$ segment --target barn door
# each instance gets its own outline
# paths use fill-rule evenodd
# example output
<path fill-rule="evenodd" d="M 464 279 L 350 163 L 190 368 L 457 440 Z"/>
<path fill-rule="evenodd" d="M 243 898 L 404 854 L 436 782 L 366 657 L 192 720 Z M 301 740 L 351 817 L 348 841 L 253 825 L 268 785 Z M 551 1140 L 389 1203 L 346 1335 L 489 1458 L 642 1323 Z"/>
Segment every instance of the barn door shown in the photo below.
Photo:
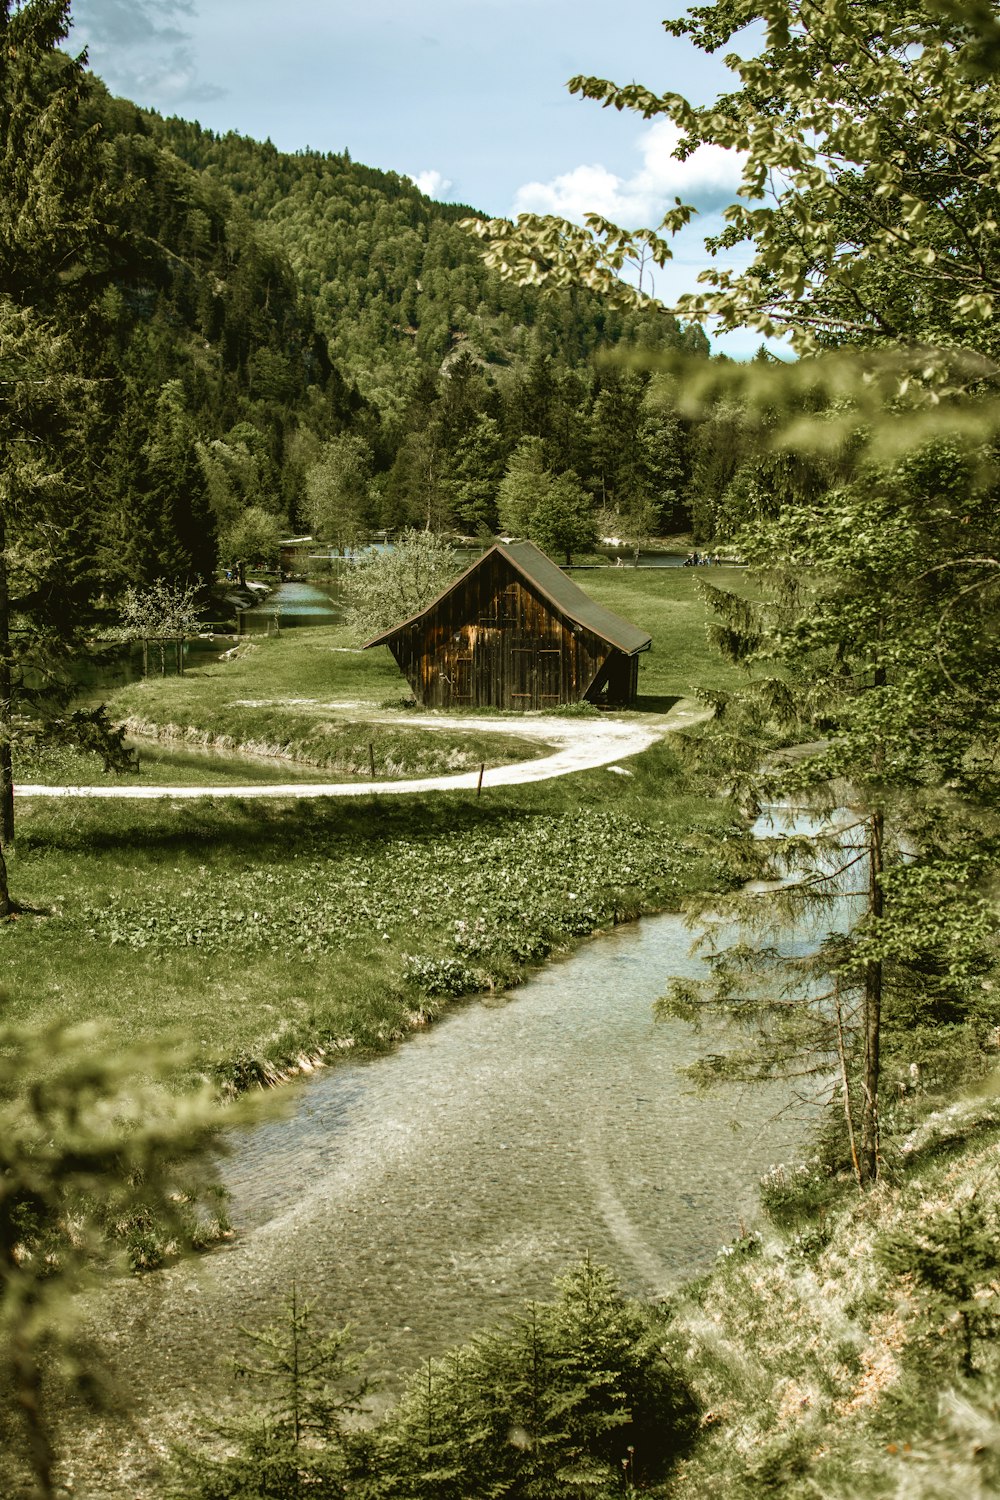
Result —
<path fill-rule="evenodd" d="M 511 690 L 511 707 L 540 709 L 553 707 L 562 701 L 562 652 L 560 648 L 543 646 L 539 642 L 522 639 L 511 646 L 512 683 Z"/>
<path fill-rule="evenodd" d="M 536 655 L 536 672 L 537 704 L 539 708 L 552 708 L 562 701 L 562 671 L 563 653 L 561 647 L 549 647 L 539 645 Z"/>
<path fill-rule="evenodd" d="M 471 651 L 454 655 L 450 664 L 451 686 L 451 700 L 458 705 L 470 705 L 473 697 L 473 683 L 472 679 L 473 657 Z"/>
<path fill-rule="evenodd" d="M 537 706 L 536 693 L 535 648 L 533 642 L 512 641 L 510 651 L 511 671 L 510 706 L 515 709 L 529 709 Z"/>

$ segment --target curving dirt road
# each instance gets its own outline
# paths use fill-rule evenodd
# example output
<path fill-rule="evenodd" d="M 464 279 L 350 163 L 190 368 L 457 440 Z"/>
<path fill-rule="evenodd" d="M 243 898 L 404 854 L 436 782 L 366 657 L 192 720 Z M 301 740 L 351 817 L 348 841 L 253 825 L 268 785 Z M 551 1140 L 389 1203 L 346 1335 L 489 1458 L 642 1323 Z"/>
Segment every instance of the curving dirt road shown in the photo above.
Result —
<path fill-rule="evenodd" d="M 627 719 L 538 717 L 513 720 L 419 716 L 406 715 L 407 726 L 509 733 L 539 739 L 555 747 L 550 756 L 488 769 L 483 774 L 483 787 L 531 783 L 615 763 L 645 750 L 667 733 L 682 730 L 707 717 L 709 711 L 693 700 L 682 699 L 665 715 L 631 716 Z M 163 798 L 291 798 L 348 797 L 368 794 L 395 795 L 477 787 L 479 770 L 409 780 L 330 783 L 259 784 L 222 786 L 64 786 L 18 785 L 17 797 L 126 798 L 144 800 Z"/>

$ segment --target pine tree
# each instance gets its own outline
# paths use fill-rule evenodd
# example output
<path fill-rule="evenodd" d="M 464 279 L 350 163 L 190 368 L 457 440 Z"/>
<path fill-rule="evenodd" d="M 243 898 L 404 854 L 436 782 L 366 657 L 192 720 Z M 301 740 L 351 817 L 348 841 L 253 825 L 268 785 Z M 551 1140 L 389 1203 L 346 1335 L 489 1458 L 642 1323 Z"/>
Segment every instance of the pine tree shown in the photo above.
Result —
<path fill-rule="evenodd" d="M 990 752 L 998 711 L 988 700 L 1000 680 L 998 644 L 979 590 L 955 600 L 946 559 L 949 515 L 964 511 L 954 540 L 991 545 L 996 525 L 992 480 L 946 444 L 884 470 L 872 467 L 857 481 L 784 493 L 775 513 L 747 522 L 737 539 L 759 582 L 752 598 L 702 585 L 721 618 L 714 634 L 723 651 L 749 670 L 744 691 L 717 699 L 714 774 L 723 772 L 742 807 L 784 802 L 813 808 L 820 824 L 846 796 L 854 812 L 841 827 L 761 844 L 765 878 L 792 877 L 786 885 L 705 904 L 759 932 L 759 943 L 722 941 L 708 987 L 674 986 L 675 1002 L 690 1015 L 707 998 L 759 1028 L 751 1059 L 740 1053 L 711 1061 L 707 1069 L 765 1078 L 793 1064 L 819 1075 L 837 1059 L 853 1168 L 861 1185 L 876 1181 L 880 1168 L 882 1045 L 886 1022 L 900 1032 L 917 1004 L 947 1014 L 977 1005 L 995 921 L 983 889 L 994 854 L 986 814 L 999 790 Z M 781 932 L 812 929 L 815 952 L 783 957 Z M 838 898 L 851 901 L 848 930 L 828 933 L 821 914 Z M 789 761 L 763 759 L 767 746 L 811 741 L 811 752 Z"/>
<path fill-rule="evenodd" d="M 373 1476 L 365 1493 L 375 1500 L 394 1495 L 419 1500 L 465 1500 L 470 1495 L 518 1500 L 611 1500 L 626 1488 L 660 1478 L 687 1439 L 693 1413 L 691 1395 L 663 1352 L 663 1330 L 647 1311 L 621 1297 L 608 1272 L 586 1260 L 557 1282 L 558 1298 L 555 1302 L 532 1304 L 512 1326 L 490 1331 L 419 1370 L 377 1436 Z"/>
<path fill-rule="evenodd" d="M 117 201 L 105 180 L 98 132 L 83 123 L 84 60 L 68 58 L 57 49 L 68 33 L 68 5 L 62 0 L 30 0 L 20 7 L 2 0 L 0 11 L 0 469 L 0 846 L 10 843 L 14 834 L 12 747 L 16 714 L 35 709 L 65 686 L 65 663 L 77 650 L 93 582 L 93 517 L 86 504 L 87 441 L 96 391 L 82 352 L 93 297 L 107 281 L 113 232 L 107 220 Z M 0 855 L 0 916 L 11 910 L 4 863 Z"/>
<path fill-rule="evenodd" d="M 992 1339 L 1000 1328 L 1000 1311 L 997 1306 L 997 1278 L 1000 1273 L 1000 1213 L 993 1198 L 995 1184 L 985 1183 L 972 1194 L 958 1200 L 951 1208 L 924 1216 L 909 1230 L 882 1237 L 877 1244 L 878 1257 L 891 1271 L 913 1282 L 925 1312 L 934 1319 L 933 1339 L 941 1338 L 941 1325 L 957 1317 L 961 1333 L 961 1371 L 968 1378 L 976 1375 L 975 1343 Z"/>
<path fill-rule="evenodd" d="M 152 523 L 146 541 L 154 577 L 164 577 L 180 584 L 213 579 L 217 560 L 217 541 L 203 471 L 198 459 L 196 431 L 187 411 L 183 387 L 179 381 L 169 381 L 163 386 L 157 398 L 150 436 L 145 448 L 148 515 Z"/>
<path fill-rule="evenodd" d="M 220 1423 L 211 1433 L 229 1449 L 228 1456 L 214 1457 L 200 1448 L 179 1448 L 169 1492 L 175 1500 L 239 1500 L 311 1500 L 331 1500 L 345 1493 L 344 1478 L 348 1465 L 345 1419 L 359 1412 L 372 1386 L 358 1374 L 359 1359 L 347 1353 L 349 1330 L 320 1334 L 315 1331 L 313 1311 L 293 1283 L 282 1322 L 260 1330 L 241 1329 L 248 1352 L 233 1361 L 234 1375 L 256 1392 L 248 1415 Z"/>

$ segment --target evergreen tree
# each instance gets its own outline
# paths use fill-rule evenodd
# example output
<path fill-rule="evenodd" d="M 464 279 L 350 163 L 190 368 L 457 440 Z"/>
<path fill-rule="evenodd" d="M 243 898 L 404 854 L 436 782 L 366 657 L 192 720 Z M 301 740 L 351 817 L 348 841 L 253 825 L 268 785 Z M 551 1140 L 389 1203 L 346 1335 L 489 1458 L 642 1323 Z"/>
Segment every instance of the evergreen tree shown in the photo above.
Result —
<path fill-rule="evenodd" d="M 506 464 L 506 450 L 498 421 L 485 413 L 480 413 L 467 433 L 459 439 L 456 449 L 453 481 L 454 509 L 457 522 L 465 531 L 477 536 L 494 536 L 498 527 L 498 495 Z"/>
<path fill-rule="evenodd" d="M 993 1184 L 982 1184 L 980 1188 L 956 1202 L 953 1208 L 922 1216 L 912 1229 L 881 1237 L 876 1249 L 880 1260 L 892 1271 L 914 1283 L 925 1312 L 934 1320 L 932 1338 L 940 1341 L 944 1327 L 957 1316 L 961 1334 L 961 1367 L 964 1377 L 976 1375 L 975 1350 L 977 1341 L 989 1341 L 1000 1328 L 996 1283 L 1000 1268 L 1000 1213 L 993 1198 Z"/>
<path fill-rule="evenodd" d="M 83 66 L 56 50 L 68 32 L 68 4 L 39 0 L 17 7 L 0 2 L 0 357 L 0 717 L 0 849 L 14 834 L 12 748 L 16 708 L 24 709 L 25 681 L 48 686 L 77 645 L 91 556 L 86 520 L 79 519 L 80 478 L 85 466 L 85 410 L 92 397 L 92 385 L 78 376 L 70 329 L 76 333 L 80 312 L 101 282 L 107 236 L 98 178 L 100 149 L 94 133 L 80 124 Z M 0 916 L 10 910 L 5 866 L 0 853 Z"/>
<path fill-rule="evenodd" d="M 189 1446 L 177 1450 L 169 1493 L 174 1500 L 301 1500 L 331 1500 L 344 1494 L 348 1463 L 345 1419 L 359 1412 L 371 1385 L 358 1375 L 358 1359 L 345 1352 L 349 1337 L 347 1329 L 323 1335 L 316 1334 L 312 1311 L 293 1285 L 283 1322 L 262 1330 L 241 1330 L 248 1347 L 246 1356 L 234 1360 L 235 1377 L 260 1392 L 251 1414 L 220 1424 L 212 1433 L 231 1451 L 219 1458 Z"/>
<path fill-rule="evenodd" d="M 983 703 L 1000 683 L 998 644 L 977 589 L 957 602 L 942 555 L 951 529 L 956 540 L 992 537 L 996 522 L 992 482 L 946 444 L 906 460 L 889 473 L 873 469 L 855 481 L 798 495 L 787 490 L 776 513 L 744 525 L 737 538 L 760 583 L 756 601 L 705 586 L 722 619 L 715 636 L 727 655 L 750 668 L 751 680 L 741 694 L 718 698 L 717 743 L 734 791 L 746 806 L 791 800 L 829 814 L 846 783 L 856 814 L 848 832 L 781 839 L 763 851 L 776 861 L 770 875 L 796 873 L 785 889 L 706 903 L 763 931 L 759 950 L 744 943 L 717 953 L 708 990 L 679 984 L 674 993 L 688 1008 L 705 996 L 760 1026 L 751 1064 L 741 1055 L 711 1060 L 708 1068 L 764 1077 L 796 1060 L 813 1073 L 839 1057 L 851 1157 L 860 1183 L 874 1182 L 880 1170 L 880 1075 L 884 1025 L 904 1032 L 917 1004 L 937 1010 L 942 1021 L 980 1005 L 982 976 L 995 921 L 980 886 L 994 854 L 982 813 L 997 796 L 996 774 L 985 745 L 993 740 L 995 709 Z M 850 931 L 826 937 L 819 926 L 816 953 L 782 963 L 779 934 L 804 904 L 824 908 L 837 894 L 855 897 Z M 759 763 L 763 746 L 788 740 L 819 742 L 813 752 L 788 765 Z"/>
<path fill-rule="evenodd" d="M 720 641 L 757 673 L 740 705 L 723 701 L 718 743 L 733 747 L 728 773 L 759 801 L 776 787 L 805 789 L 819 807 L 830 804 L 826 788 L 835 774 L 859 811 L 856 850 L 848 863 L 864 877 L 850 940 L 826 943 L 820 949 L 835 988 L 821 1007 L 830 1054 L 841 1045 L 849 1132 L 860 1182 L 878 1176 L 883 1023 L 915 1008 L 914 991 L 939 1008 L 971 1006 L 992 920 L 983 904 L 983 874 L 993 857 L 986 814 L 996 790 L 989 746 L 996 742 L 997 639 L 989 620 L 1000 576 L 994 475 L 996 245 L 1000 175 L 993 143 L 1000 108 L 996 71 L 983 64 L 983 38 L 992 35 L 991 8 L 777 0 L 767 10 L 764 44 L 752 58 L 728 60 L 737 78 L 735 90 L 708 106 L 597 78 L 576 78 L 570 88 L 620 109 L 668 116 L 680 126 L 682 156 L 703 142 L 745 152 L 741 197 L 711 249 L 752 245 L 752 264 L 736 272 L 721 267 L 706 274 L 711 290 L 681 300 L 679 311 L 714 316 L 726 327 L 787 335 L 801 356 L 789 370 L 756 360 L 750 367 L 703 366 L 693 380 L 703 394 L 738 396 L 770 454 L 733 453 L 723 468 L 706 429 L 692 485 L 699 531 L 712 533 L 739 511 L 736 542 L 758 568 L 761 603 L 717 595 Z M 650 253 L 661 264 L 691 211 L 683 204 L 654 229 L 631 234 L 594 217 L 584 228 L 523 217 L 518 225 L 478 226 L 493 243 L 487 259 L 507 274 L 561 286 L 580 280 L 624 303 L 637 301 L 618 275 L 624 259 Z M 744 1010 L 744 984 L 757 990 L 756 1016 L 802 1017 L 800 1005 L 766 1007 L 775 948 L 719 965 L 723 1001 Z M 749 12 L 727 0 L 700 5 L 668 28 L 714 53 L 746 23 Z M 759 760 L 769 735 L 825 739 L 826 747 L 778 779 Z M 779 1034 L 761 1066 L 779 1067 L 790 1054 Z M 788 861 L 809 870 L 808 846 L 788 840 Z M 816 864 L 799 887 L 824 885 L 823 839 Z M 846 995 L 855 1024 L 837 1027 Z"/>
<path fill-rule="evenodd" d="M 577 1500 L 582 1494 L 605 1500 L 660 1478 L 684 1443 L 694 1411 L 690 1395 L 663 1352 L 662 1330 L 648 1313 L 621 1297 L 608 1273 L 586 1261 L 557 1282 L 559 1297 L 554 1303 L 533 1305 L 513 1326 L 487 1333 L 416 1373 L 398 1406 L 379 1431 L 366 1493 L 373 1500 L 391 1496 L 445 1500 L 464 1500 L 470 1496 L 505 1496 L 512 1500 Z"/>
<path fill-rule="evenodd" d="M 151 574 L 180 582 L 213 579 L 217 560 L 217 541 L 202 468 L 198 460 L 196 431 L 187 411 L 183 389 L 179 380 L 166 383 L 157 397 L 152 430 L 145 450 L 147 485 L 146 507 L 150 530 L 145 539 Z"/>

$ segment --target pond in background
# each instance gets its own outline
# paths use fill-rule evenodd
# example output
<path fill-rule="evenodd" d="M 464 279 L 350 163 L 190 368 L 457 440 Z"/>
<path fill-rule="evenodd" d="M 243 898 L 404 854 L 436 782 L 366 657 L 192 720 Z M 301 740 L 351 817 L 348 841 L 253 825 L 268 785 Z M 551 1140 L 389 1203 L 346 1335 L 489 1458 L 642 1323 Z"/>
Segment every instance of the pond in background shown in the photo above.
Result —
<path fill-rule="evenodd" d="M 242 612 L 239 623 L 241 634 L 265 633 L 274 628 L 275 621 L 279 629 L 340 623 L 344 616 L 340 601 L 340 586 L 336 577 L 280 583 L 261 603 Z"/>

